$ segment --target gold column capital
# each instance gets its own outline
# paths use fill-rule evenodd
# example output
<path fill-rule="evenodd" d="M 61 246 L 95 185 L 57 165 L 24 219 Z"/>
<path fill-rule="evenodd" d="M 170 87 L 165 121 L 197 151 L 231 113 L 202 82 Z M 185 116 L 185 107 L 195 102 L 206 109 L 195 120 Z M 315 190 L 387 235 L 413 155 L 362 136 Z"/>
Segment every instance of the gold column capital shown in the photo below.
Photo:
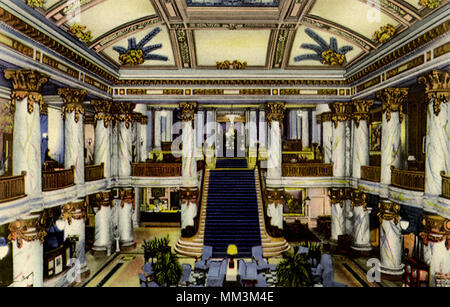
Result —
<path fill-rule="evenodd" d="M 360 121 L 363 120 L 367 120 L 369 117 L 369 111 L 370 107 L 374 104 L 374 100 L 356 100 L 352 102 L 353 106 L 353 110 L 352 117 L 355 122 L 357 128 L 358 126 L 359 128 Z"/>
<path fill-rule="evenodd" d="M 366 194 L 358 189 L 352 189 L 351 194 L 352 207 L 356 207 L 363 206 L 363 208 L 366 208 L 367 203 L 366 202 L 366 198 L 367 198 Z"/>
<path fill-rule="evenodd" d="M 334 124 L 335 128 L 337 128 L 339 122 L 347 121 L 347 120 L 351 119 L 352 111 L 352 103 L 350 102 L 333 102 L 335 103 L 330 103 L 329 105 L 331 112 L 331 120 Z"/>
<path fill-rule="evenodd" d="M 196 187 L 191 188 L 189 187 L 181 187 L 180 190 L 180 199 L 183 201 L 188 201 L 197 203 L 197 202 L 199 195 L 199 189 Z"/>
<path fill-rule="evenodd" d="M 342 207 L 344 206 L 344 201 L 346 198 L 346 192 L 345 188 L 329 188 L 328 191 L 328 195 L 330 199 L 330 203 L 331 205 L 338 204 Z"/>
<path fill-rule="evenodd" d="M 95 194 L 92 200 L 92 207 L 98 207 L 96 208 L 107 207 L 112 207 L 113 204 L 112 199 L 113 201 L 113 196 L 111 191 L 106 191 L 102 192 L 99 192 Z"/>
<path fill-rule="evenodd" d="M 273 123 L 271 122 L 274 121 L 282 122 L 284 118 L 285 108 L 285 103 L 283 102 L 267 102 L 265 106 L 265 113 L 266 119 L 269 123 Z"/>
<path fill-rule="evenodd" d="M 62 219 L 67 221 L 70 226 L 71 224 L 73 219 L 79 220 L 84 219 L 82 220 L 86 220 L 87 216 L 87 201 L 85 200 L 81 200 L 83 201 L 74 202 L 63 205 L 61 210 L 62 212 Z"/>
<path fill-rule="evenodd" d="M 267 200 L 268 203 L 273 203 L 277 206 L 280 205 L 284 205 L 286 202 L 285 196 L 285 192 L 283 188 L 266 188 L 265 191 L 265 196 Z"/>
<path fill-rule="evenodd" d="M 58 88 L 58 95 L 62 98 L 64 103 L 61 109 L 61 113 L 64 120 L 65 119 L 66 113 L 70 113 L 75 112 L 75 116 L 74 119 L 77 124 L 80 118 L 80 115 L 85 115 L 85 109 L 83 105 L 84 99 L 87 95 L 87 91 L 83 89 L 71 88 Z"/>
<path fill-rule="evenodd" d="M 121 207 L 123 208 L 125 204 L 126 203 L 131 203 L 134 211 L 135 209 L 135 192 L 133 188 L 129 189 L 121 189 L 119 193 L 120 195 L 121 203 Z"/>
<path fill-rule="evenodd" d="M 94 117 L 94 121 L 96 124 L 98 120 L 103 120 L 104 128 L 108 128 L 110 122 L 114 120 L 114 116 L 110 113 L 113 102 L 109 100 L 91 100 L 91 104 L 94 108 L 95 112 Z"/>
<path fill-rule="evenodd" d="M 11 111 L 15 113 L 15 107 L 17 100 L 22 100 L 26 98 L 28 99 L 27 109 L 29 114 L 33 113 L 34 109 L 34 103 L 39 104 L 41 110 L 43 103 L 43 98 L 41 93 L 43 85 L 49 80 L 49 76 L 38 71 L 34 70 L 5 70 L 4 73 L 5 79 L 13 81 L 12 82 L 13 89 L 11 95 Z"/>
<path fill-rule="evenodd" d="M 444 217 L 434 214 L 424 213 L 423 216 L 422 223 L 424 227 L 420 235 L 425 245 L 428 245 L 429 242 L 441 242 L 446 239 L 446 248 L 450 250 L 450 220 Z"/>
<path fill-rule="evenodd" d="M 383 220 L 394 220 L 395 224 L 399 224 L 398 223 L 400 219 L 400 210 L 401 206 L 400 205 L 387 200 L 381 200 L 378 205 L 379 211 L 377 215 L 379 218 L 381 224 Z"/>
<path fill-rule="evenodd" d="M 320 124 L 326 122 L 330 122 L 332 119 L 332 112 L 325 112 L 318 115 L 317 114 L 316 120 L 317 118 L 317 123 Z"/>
<path fill-rule="evenodd" d="M 444 103 L 448 102 L 450 94 L 450 78 L 449 71 L 445 70 L 434 70 L 418 77 L 418 83 L 425 85 L 425 92 L 427 97 L 426 99 L 426 103 L 433 103 L 433 107 L 434 113 L 437 117 L 439 115 L 441 108 L 441 103 Z"/>
<path fill-rule="evenodd" d="M 18 249 L 23 246 L 23 241 L 30 242 L 38 240 L 42 243 L 44 242 L 44 239 L 47 234 L 45 230 L 45 218 L 43 212 L 37 216 L 29 219 L 20 219 L 10 223 L 8 227 L 10 231 L 8 238 L 11 241 L 16 241 Z"/>
<path fill-rule="evenodd" d="M 386 114 L 386 120 L 389 122 L 391 118 L 391 112 L 399 112 L 399 118 L 402 123 L 404 116 L 403 109 L 403 105 L 407 99 L 408 93 L 408 88 L 387 88 L 383 90 L 376 93 L 376 97 L 381 100 L 382 104 L 382 112 Z"/>
<path fill-rule="evenodd" d="M 115 117 L 115 119 L 121 122 L 125 122 L 125 126 L 128 130 L 130 126 L 132 121 L 132 117 L 133 111 L 136 105 L 135 103 L 119 102 L 114 102 L 112 107 L 111 112 Z"/>
<path fill-rule="evenodd" d="M 181 118 L 183 122 L 189 122 L 194 120 L 195 116 L 195 112 L 197 111 L 198 107 L 198 103 L 196 102 L 181 102 L 179 103 L 179 107 L 181 110 Z"/>

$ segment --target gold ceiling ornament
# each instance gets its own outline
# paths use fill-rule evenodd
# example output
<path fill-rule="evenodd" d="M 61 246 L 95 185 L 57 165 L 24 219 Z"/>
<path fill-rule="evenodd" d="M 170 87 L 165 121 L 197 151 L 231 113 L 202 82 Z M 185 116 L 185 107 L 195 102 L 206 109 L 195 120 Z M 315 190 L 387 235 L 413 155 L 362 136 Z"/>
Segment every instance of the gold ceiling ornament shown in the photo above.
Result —
<path fill-rule="evenodd" d="M 426 103 L 433 103 L 434 115 L 438 116 L 441 110 L 441 103 L 446 103 L 449 101 L 450 91 L 450 80 L 449 71 L 443 70 L 434 70 L 418 77 L 418 83 L 425 85 L 425 91 L 427 96 Z"/>
<path fill-rule="evenodd" d="M 331 120 L 334 124 L 335 128 L 339 127 L 338 126 L 338 123 L 341 122 L 351 119 L 352 115 L 352 103 L 350 102 L 333 102 L 335 103 L 330 103 L 329 105 L 331 112 Z"/>
<path fill-rule="evenodd" d="M 132 204 L 133 210 L 135 210 L 135 193 L 133 188 L 129 189 L 121 189 L 119 193 L 120 194 L 121 204 L 121 208 L 123 208 L 126 202 L 127 203 Z"/>
<path fill-rule="evenodd" d="M 449 251 L 450 247 L 450 220 L 444 217 L 437 215 L 426 213 L 424 212 L 422 222 L 423 226 L 423 231 L 419 234 L 423 241 L 426 246 L 430 242 L 435 242 L 433 243 L 441 242 L 446 239 L 446 247 Z"/>
<path fill-rule="evenodd" d="M 230 60 L 226 60 L 224 61 L 217 61 L 216 64 L 216 69 L 222 70 L 226 69 L 230 69 L 232 68 L 236 70 L 244 69 L 247 68 L 248 65 L 246 61 L 243 61 L 235 60 L 231 62 Z"/>
<path fill-rule="evenodd" d="M 265 196 L 267 200 L 267 203 L 272 203 L 276 205 L 274 206 L 282 205 L 286 204 L 285 192 L 283 188 L 266 188 L 265 191 Z"/>
<path fill-rule="evenodd" d="M 419 4 L 422 6 L 427 7 L 430 9 L 434 9 L 438 7 L 441 3 L 441 0 L 419 0 Z"/>
<path fill-rule="evenodd" d="M 403 105 L 406 101 L 408 94 L 408 88 L 388 88 L 376 93 L 376 97 L 381 100 L 382 104 L 382 112 L 385 113 L 386 111 L 386 120 L 389 122 L 391 118 L 391 112 L 399 112 L 399 116 L 400 124 L 403 120 L 404 116 L 403 109 Z"/>
<path fill-rule="evenodd" d="M 353 110 L 352 117 L 355 121 L 356 127 L 359 127 L 360 121 L 363 120 L 367 120 L 369 117 L 369 111 L 370 107 L 374 104 L 374 100 L 355 100 L 354 102 L 353 100 L 353 105 L 354 109 Z"/>
<path fill-rule="evenodd" d="M 20 219 L 10 223 L 8 227 L 10 231 L 8 238 L 11 241 L 16 241 L 18 249 L 23 246 L 23 241 L 30 242 L 38 240 L 42 243 L 44 242 L 44 239 L 47 234 L 44 226 L 43 215 L 41 214 L 35 218 L 29 219 Z"/>
<path fill-rule="evenodd" d="M 132 121 L 132 117 L 133 111 L 136 105 L 135 103 L 118 102 L 113 104 L 116 106 L 112 108 L 112 112 L 116 111 L 115 115 L 115 119 L 116 119 L 121 122 L 125 122 L 125 126 L 128 130 L 133 120 Z"/>
<path fill-rule="evenodd" d="M 391 24 L 387 24 L 384 26 L 380 27 L 380 29 L 376 31 L 375 32 L 373 35 L 373 40 L 374 40 L 379 43 L 382 44 L 386 42 L 392 38 L 395 34 L 397 29 L 392 25 Z"/>
<path fill-rule="evenodd" d="M 103 120 L 104 128 L 108 128 L 110 122 L 114 120 L 114 116 L 110 114 L 113 102 L 109 100 L 92 100 L 91 103 L 93 106 L 95 110 L 94 120 L 96 124 L 98 120 Z"/>
<path fill-rule="evenodd" d="M 330 199 L 330 203 L 331 205 L 338 204 L 341 206 L 341 209 L 344 205 L 344 200 L 346 200 L 346 192 L 344 188 L 329 188 L 328 191 L 328 195 Z"/>
<path fill-rule="evenodd" d="M 63 99 L 64 103 L 61 109 L 61 114 L 64 120 L 66 117 L 66 113 L 70 113 L 75 112 L 74 120 L 78 124 L 81 115 L 85 115 L 85 109 L 83 105 L 84 100 L 87 94 L 87 91 L 83 89 L 69 88 L 58 88 L 58 95 Z"/>
<path fill-rule="evenodd" d="M 268 102 L 265 107 L 265 111 L 266 119 L 270 124 L 273 121 L 283 122 L 286 104 L 283 102 Z"/>
<path fill-rule="evenodd" d="M 400 210 L 401 206 L 399 204 L 393 203 L 387 200 L 381 200 L 378 205 L 379 211 L 377 215 L 379 219 L 380 223 L 382 223 L 384 219 L 385 220 L 394 220 L 395 224 L 399 224 L 398 223 L 400 219 Z"/>
<path fill-rule="evenodd" d="M 363 206 L 363 208 L 366 208 L 367 204 L 366 199 L 366 193 L 358 189 L 352 189 L 351 191 L 351 195 L 352 207 L 356 207 Z"/>
<path fill-rule="evenodd" d="M 195 111 L 196 113 L 198 107 L 198 103 L 196 102 L 181 102 L 180 104 L 179 102 L 179 107 L 181 110 L 181 118 L 183 122 L 193 121 L 195 117 Z"/>
<path fill-rule="evenodd" d="M 33 8 L 38 7 L 42 8 L 44 4 L 44 0 L 26 0 L 27 4 L 31 7 Z"/>
<path fill-rule="evenodd" d="M 27 98 L 27 109 L 29 114 L 33 113 L 34 109 L 34 103 L 39 104 L 41 110 L 43 103 L 43 98 L 41 92 L 43 85 L 49 80 L 49 76 L 35 70 L 5 70 L 4 75 L 7 80 L 11 79 L 13 88 L 11 95 L 11 112 L 14 113 L 15 111 L 16 102 Z"/>
<path fill-rule="evenodd" d="M 199 195 L 199 189 L 196 187 L 190 188 L 192 187 L 181 187 L 180 190 L 180 198 L 182 202 L 185 201 L 197 203 L 197 202 Z"/>

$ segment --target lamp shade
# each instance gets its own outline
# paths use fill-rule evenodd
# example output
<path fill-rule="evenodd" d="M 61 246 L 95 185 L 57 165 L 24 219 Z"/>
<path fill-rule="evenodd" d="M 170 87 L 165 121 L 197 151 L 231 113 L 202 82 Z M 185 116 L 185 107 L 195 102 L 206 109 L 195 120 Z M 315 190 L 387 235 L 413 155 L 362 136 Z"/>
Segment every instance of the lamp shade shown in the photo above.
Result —
<path fill-rule="evenodd" d="M 400 226 L 402 230 L 406 230 L 409 226 L 410 222 L 407 220 L 401 220 L 400 222 Z"/>
<path fill-rule="evenodd" d="M 9 246 L 5 238 L 4 237 L 0 237 L 0 260 L 4 258 L 8 253 L 9 249 Z"/>
<path fill-rule="evenodd" d="M 229 244 L 227 250 L 227 254 L 233 256 L 237 254 L 238 252 L 237 246 L 234 244 Z"/>

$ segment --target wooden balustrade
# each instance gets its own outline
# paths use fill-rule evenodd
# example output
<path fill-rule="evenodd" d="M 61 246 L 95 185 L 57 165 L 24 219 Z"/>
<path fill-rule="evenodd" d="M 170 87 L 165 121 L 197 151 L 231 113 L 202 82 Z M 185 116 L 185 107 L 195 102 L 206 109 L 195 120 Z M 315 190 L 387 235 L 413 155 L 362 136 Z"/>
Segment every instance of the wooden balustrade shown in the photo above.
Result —
<path fill-rule="evenodd" d="M 362 166 L 361 167 L 361 179 L 373 182 L 380 182 L 381 178 L 381 167 L 379 166 L 368 166 L 364 165 Z"/>
<path fill-rule="evenodd" d="M 104 163 L 99 164 L 101 165 L 86 165 L 85 168 L 85 180 L 86 182 L 104 179 Z"/>
<path fill-rule="evenodd" d="M 50 191 L 65 188 L 74 185 L 74 174 L 75 170 L 73 165 L 70 169 L 62 169 L 50 171 L 42 171 L 42 191 Z"/>
<path fill-rule="evenodd" d="M 141 177 L 168 177 L 181 176 L 182 163 L 149 162 L 142 162 L 140 163 L 132 163 L 132 176 Z"/>
<path fill-rule="evenodd" d="M 22 172 L 22 174 L 17 176 L 10 176 L 0 177 L 0 203 L 2 202 L 11 201 L 26 196 L 25 191 L 25 178 L 26 172 Z"/>
<path fill-rule="evenodd" d="M 450 199 L 450 178 L 448 175 L 447 177 L 444 171 L 442 173 L 441 171 L 442 181 L 442 196 L 446 198 Z"/>
<path fill-rule="evenodd" d="M 418 171 L 414 171 L 395 169 L 395 167 L 391 166 L 391 184 L 394 186 L 409 190 L 424 191 L 425 179 L 425 173 Z"/>
<path fill-rule="evenodd" d="M 333 164 L 317 163 L 283 163 L 282 168 L 282 176 L 285 177 L 326 177 L 333 176 Z"/>

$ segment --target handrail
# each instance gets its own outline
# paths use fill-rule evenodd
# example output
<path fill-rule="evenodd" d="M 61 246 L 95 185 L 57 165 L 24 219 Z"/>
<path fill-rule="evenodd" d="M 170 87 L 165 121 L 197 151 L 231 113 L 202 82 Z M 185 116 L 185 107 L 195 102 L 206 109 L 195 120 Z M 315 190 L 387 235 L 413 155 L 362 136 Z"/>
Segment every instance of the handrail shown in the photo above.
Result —
<path fill-rule="evenodd" d="M 86 165 L 85 168 L 85 181 L 87 182 L 92 181 L 99 180 L 104 178 L 104 163 L 102 162 L 101 164 L 97 165 Z"/>
<path fill-rule="evenodd" d="M 0 177 L 0 203 L 17 199 L 26 196 L 25 191 L 25 179 L 26 171 L 22 171 L 21 175 Z"/>
<path fill-rule="evenodd" d="M 328 177 L 333 176 L 333 165 L 329 163 L 282 163 L 282 176 L 285 177 Z"/>
<path fill-rule="evenodd" d="M 133 162 L 132 165 L 132 176 L 141 177 L 166 177 L 181 176 L 181 172 L 182 164 L 174 162 L 175 163 L 161 162 Z"/>
<path fill-rule="evenodd" d="M 70 169 L 66 169 L 47 171 L 42 171 L 42 191 L 50 191 L 65 188 L 74 185 L 74 175 L 75 167 L 72 165 Z"/>
<path fill-rule="evenodd" d="M 425 181 L 425 173 L 418 171 L 413 171 L 397 169 L 393 166 L 391 166 L 391 185 L 409 190 L 424 191 Z"/>
<path fill-rule="evenodd" d="M 361 168 L 361 179 L 373 182 L 380 182 L 381 180 L 381 167 L 379 166 L 374 166 L 362 165 Z"/>
<path fill-rule="evenodd" d="M 198 234 L 200 227 L 200 216 L 202 211 L 203 199 L 204 192 L 203 190 L 205 181 L 206 169 L 206 162 L 202 170 L 202 179 L 200 187 L 199 197 L 197 209 L 197 214 L 195 218 L 194 219 L 194 229 L 193 233 L 194 235 L 189 237 L 192 237 Z M 182 237 L 186 237 L 188 236 L 184 236 Z"/>
<path fill-rule="evenodd" d="M 443 171 L 441 172 L 442 180 L 442 196 L 446 198 L 450 199 L 450 177 L 446 175 L 445 171 Z"/>

